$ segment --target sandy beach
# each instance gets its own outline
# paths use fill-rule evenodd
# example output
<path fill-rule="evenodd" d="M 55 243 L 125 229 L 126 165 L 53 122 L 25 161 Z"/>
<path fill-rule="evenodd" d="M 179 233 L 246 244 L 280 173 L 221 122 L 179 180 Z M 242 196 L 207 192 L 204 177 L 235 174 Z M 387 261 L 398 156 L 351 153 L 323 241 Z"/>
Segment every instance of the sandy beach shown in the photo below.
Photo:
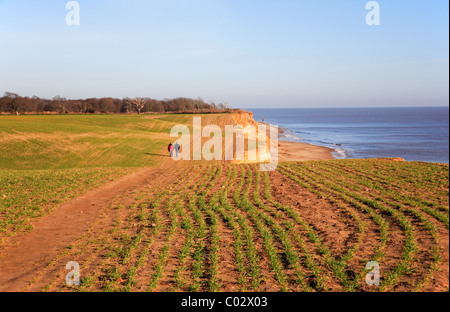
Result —
<path fill-rule="evenodd" d="M 303 143 L 294 142 L 286 141 L 279 140 L 279 161 L 297 161 L 320 160 L 330 160 L 335 158 L 332 155 L 333 150 L 329 148 Z"/>
<path fill-rule="evenodd" d="M 334 150 L 330 148 L 309 144 L 296 142 L 286 141 L 279 139 L 278 144 L 278 153 L 279 161 L 298 161 L 321 160 L 330 160 L 334 159 L 332 153 Z M 269 124 L 260 122 L 256 122 L 257 124 L 269 126 Z M 279 133 L 283 133 L 283 129 L 279 129 Z"/>

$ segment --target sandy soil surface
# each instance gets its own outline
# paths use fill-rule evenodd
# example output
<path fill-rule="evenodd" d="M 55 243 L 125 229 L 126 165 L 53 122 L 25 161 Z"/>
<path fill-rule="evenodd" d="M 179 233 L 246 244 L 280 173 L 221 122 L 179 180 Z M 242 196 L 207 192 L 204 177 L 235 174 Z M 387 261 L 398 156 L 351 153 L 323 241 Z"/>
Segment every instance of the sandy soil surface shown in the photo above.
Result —
<path fill-rule="evenodd" d="M 332 155 L 333 150 L 329 148 L 314 145 L 303 143 L 284 141 L 279 140 L 279 161 L 297 161 L 320 160 L 330 160 L 335 158 Z"/>

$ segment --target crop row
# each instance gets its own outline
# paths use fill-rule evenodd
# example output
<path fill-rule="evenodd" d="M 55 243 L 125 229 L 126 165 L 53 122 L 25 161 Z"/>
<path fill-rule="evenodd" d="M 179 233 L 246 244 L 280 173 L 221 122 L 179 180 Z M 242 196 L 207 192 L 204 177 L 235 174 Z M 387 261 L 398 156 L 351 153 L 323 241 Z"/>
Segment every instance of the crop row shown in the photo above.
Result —
<path fill-rule="evenodd" d="M 385 291 L 401 289 L 420 290 L 430 285 L 441 266 L 444 251 L 442 247 L 442 231 L 448 231 L 445 201 L 438 199 L 432 207 L 420 196 L 410 196 L 400 190 L 401 184 L 410 171 L 393 166 L 399 172 L 392 187 L 387 187 L 378 173 L 365 168 L 360 170 L 357 165 L 332 162 L 280 163 L 277 172 L 260 172 L 258 166 L 253 164 L 236 165 L 219 163 L 182 164 L 172 170 L 178 173 L 169 180 L 163 170 L 156 175 L 148 185 L 120 195 L 106 208 L 87 234 L 82 235 L 50 262 L 45 270 L 37 274 L 27 289 L 77 291 L 293 291 Z M 370 261 L 378 261 L 383 269 L 381 287 L 371 288 L 364 284 L 367 271 L 365 265 Z M 65 286 L 65 264 L 69 261 L 78 261 L 81 267 L 81 285 L 76 287 Z M 432 185 L 426 178 L 419 178 L 421 182 L 407 181 L 409 188 Z M 334 235 L 344 232 L 339 240 Z"/>
<path fill-rule="evenodd" d="M 303 187 L 308 188 L 312 192 L 327 192 L 326 196 L 328 200 L 334 202 L 339 201 L 344 202 L 358 208 L 364 213 L 370 215 L 374 222 L 378 224 L 381 233 L 380 242 L 371 260 L 383 262 L 386 258 L 386 249 L 391 239 L 389 233 L 401 227 L 404 238 L 401 258 L 393 268 L 384 274 L 383 282 L 380 290 L 392 289 L 403 280 L 411 281 L 411 288 L 417 290 L 424 286 L 426 281 L 430 280 L 442 259 L 438 228 L 431 216 L 440 221 L 448 228 L 448 215 L 446 219 L 418 205 L 417 201 L 395 193 L 389 188 L 381 188 L 380 180 L 369 179 L 367 175 L 359 174 L 345 168 L 342 163 L 324 162 L 316 163 L 287 163 L 282 165 L 279 171 Z M 429 258 L 431 259 L 427 272 L 417 279 L 411 278 L 422 267 L 421 263 L 426 262 Z M 421 246 L 419 242 L 430 242 L 431 246 Z"/>

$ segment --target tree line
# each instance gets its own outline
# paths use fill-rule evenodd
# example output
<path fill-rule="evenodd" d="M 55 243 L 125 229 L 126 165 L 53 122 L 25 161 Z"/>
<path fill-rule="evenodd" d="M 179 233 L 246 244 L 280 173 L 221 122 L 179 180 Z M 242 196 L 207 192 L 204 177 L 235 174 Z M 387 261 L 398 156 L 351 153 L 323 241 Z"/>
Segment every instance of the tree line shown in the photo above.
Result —
<path fill-rule="evenodd" d="M 144 98 L 140 97 L 134 98 L 125 98 L 121 99 L 108 97 L 102 98 L 74 99 L 68 99 L 60 96 L 56 96 L 51 99 L 44 99 L 36 96 L 30 97 L 23 97 L 15 93 L 9 92 L 5 92 L 4 96 L 0 98 L 0 113 L 9 113 L 13 114 L 34 113 L 79 114 L 131 114 L 154 113 L 191 113 L 200 112 L 204 113 L 211 112 L 225 112 L 231 110 L 226 102 L 218 104 L 213 102 L 207 103 L 201 98 L 195 99 L 182 97 L 171 99 L 158 100 L 150 98 Z"/>

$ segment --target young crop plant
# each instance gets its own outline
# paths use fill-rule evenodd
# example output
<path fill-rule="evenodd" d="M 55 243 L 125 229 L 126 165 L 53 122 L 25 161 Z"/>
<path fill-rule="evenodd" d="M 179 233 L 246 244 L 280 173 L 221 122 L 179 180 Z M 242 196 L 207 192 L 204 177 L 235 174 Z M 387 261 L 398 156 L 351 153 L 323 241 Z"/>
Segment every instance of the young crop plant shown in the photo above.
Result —
<path fill-rule="evenodd" d="M 244 169 L 241 173 L 241 178 L 244 179 L 247 177 L 247 187 L 242 194 L 238 202 L 238 206 L 248 213 L 251 218 L 256 226 L 256 227 L 261 234 L 263 238 L 264 244 L 270 263 L 272 270 L 274 271 L 275 277 L 281 287 L 282 291 L 288 291 L 287 278 L 283 271 L 283 266 L 278 254 L 277 250 L 274 245 L 274 238 L 267 227 L 264 224 L 259 216 L 256 208 L 252 204 L 249 200 L 249 196 L 250 188 L 253 187 L 253 175 L 251 170 L 244 166 L 245 171 Z"/>
<path fill-rule="evenodd" d="M 250 264 L 250 270 L 249 275 L 251 282 L 252 288 L 256 289 L 260 286 L 261 280 L 261 271 L 259 263 L 259 258 L 256 247 L 253 241 L 254 236 L 252 228 L 249 224 L 248 219 L 241 213 L 236 210 L 229 210 L 234 212 L 234 216 L 237 220 L 239 224 L 244 232 L 246 248 L 246 252 L 247 258 Z M 242 199 L 240 195 L 243 188 L 244 183 L 245 179 L 245 167 L 240 166 L 241 172 L 241 176 L 238 180 L 238 184 L 236 189 L 233 195 L 234 202 L 238 208 L 243 206 Z"/>
<path fill-rule="evenodd" d="M 343 187 L 332 184 L 338 182 L 336 178 L 328 176 L 326 182 L 324 176 L 321 182 L 325 185 L 327 185 L 339 193 L 343 194 L 352 198 L 372 209 L 386 213 L 393 217 L 396 221 L 403 229 L 406 237 L 403 250 L 402 257 L 397 266 L 391 271 L 385 274 L 385 278 L 381 287 L 380 290 L 384 290 L 391 286 L 395 285 L 400 277 L 408 272 L 417 251 L 417 246 L 414 227 L 405 215 L 399 211 L 388 206 L 383 205 L 377 201 L 369 198 L 354 191 L 352 187 L 348 183 L 339 178 L 339 182 Z M 314 173 L 316 178 L 320 175 L 318 170 L 314 170 L 305 166 L 296 165 L 296 168 L 300 169 L 300 173 L 306 175 Z"/>
<path fill-rule="evenodd" d="M 278 171 L 311 192 L 323 197 L 326 197 L 322 191 L 328 191 L 335 195 L 346 203 L 361 209 L 365 212 L 369 213 L 376 223 L 380 225 L 381 233 L 381 241 L 379 246 L 375 247 L 375 253 L 374 258 L 377 259 L 382 256 L 382 249 L 385 245 L 388 237 L 388 224 L 378 215 L 370 209 L 346 196 L 342 196 L 340 192 L 334 192 L 332 188 L 328 188 L 322 183 L 318 184 L 315 179 L 315 175 L 310 175 L 306 172 L 298 172 L 299 168 L 292 169 L 293 164 L 283 164 L 279 167 Z M 341 283 L 347 291 L 353 291 L 358 287 L 359 283 L 358 278 L 351 282 L 346 272 L 346 264 L 353 256 L 362 240 L 362 235 L 365 231 L 366 225 L 360 221 L 358 215 L 349 210 L 351 216 L 358 221 L 359 236 L 357 242 L 340 260 L 336 260 L 330 251 L 310 228 L 303 220 L 299 220 L 308 234 L 308 238 L 314 242 L 319 244 L 319 249 L 325 257 L 328 268 L 336 275 Z M 277 206 L 287 211 L 292 210 L 277 203 Z M 331 199 L 333 203 L 337 203 L 336 199 Z M 340 206 L 344 209 L 348 209 L 344 206 Z"/>
<path fill-rule="evenodd" d="M 226 186 L 223 191 L 220 195 L 220 205 L 215 206 L 216 211 L 222 215 L 224 221 L 233 229 L 234 241 L 234 248 L 235 262 L 238 273 L 238 283 L 241 287 L 242 291 L 246 289 L 245 286 L 247 279 L 248 272 L 247 267 L 245 264 L 245 243 L 241 233 L 240 225 L 236 220 L 235 214 L 231 213 L 234 210 L 230 203 L 228 199 L 228 193 L 231 187 L 229 181 L 235 181 L 236 175 L 236 168 L 234 165 L 231 170 L 228 170 L 227 175 L 227 179 L 225 183 Z"/>
<path fill-rule="evenodd" d="M 313 243 L 318 243 L 320 240 L 317 235 L 313 232 L 311 228 L 306 225 L 305 221 L 301 219 L 297 213 L 290 207 L 284 206 L 274 200 L 271 193 L 271 186 L 269 176 L 267 172 L 264 172 L 264 198 L 274 207 L 274 211 L 267 206 L 266 209 L 269 209 L 273 213 L 280 211 L 284 212 L 283 217 L 283 221 L 282 223 L 289 235 L 297 242 L 300 253 L 299 254 L 303 256 L 306 266 L 311 272 L 313 276 L 313 280 L 311 283 L 312 287 L 320 291 L 326 291 L 326 283 L 328 276 L 319 266 L 316 262 L 313 255 L 304 238 L 303 235 L 296 231 L 295 226 L 297 224 L 303 225 L 303 228 L 308 230 L 307 234 Z M 292 218 L 292 222 L 288 220 Z"/>
<path fill-rule="evenodd" d="M 293 245 L 289 236 L 288 232 L 281 227 L 271 216 L 264 212 L 264 210 L 268 210 L 267 206 L 262 202 L 260 195 L 260 189 L 261 179 L 259 170 L 254 170 L 255 168 L 252 169 L 255 173 L 255 186 L 253 196 L 253 200 L 256 205 L 261 210 L 258 210 L 258 214 L 261 219 L 264 220 L 267 225 L 272 228 L 272 229 L 277 236 L 281 242 L 284 249 L 284 254 L 288 264 L 291 265 L 295 272 L 296 279 L 295 282 L 301 286 L 304 291 L 312 291 L 311 287 L 306 283 L 305 279 L 305 274 L 303 273 L 299 264 L 299 256 Z"/>
<path fill-rule="evenodd" d="M 169 216 L 170 224 L 164 245 L 158 254 L 158 258 L 154 268 L 154 271 L 149 283 L 148 291 L 153 291 L 157 287 L 160 280 L 163 276 L 163 272 L 168 262 L 168 258 L 171 247 L 176 233 L 180 231 L 181 227 L 181 223 L 178 220 L 178 215 L 177 211 L 179 211 L 184 201 L 188 196 L 190 192 L 185 192 L 188 188 L 191 182 L 183 184 L 185 185 L 177 191 L 173 193 L 171 197 L 167 201 L 163 210 L 168 212 Z M 198 172 L 191 180 L 195 186 L 195 183 Z"/>

